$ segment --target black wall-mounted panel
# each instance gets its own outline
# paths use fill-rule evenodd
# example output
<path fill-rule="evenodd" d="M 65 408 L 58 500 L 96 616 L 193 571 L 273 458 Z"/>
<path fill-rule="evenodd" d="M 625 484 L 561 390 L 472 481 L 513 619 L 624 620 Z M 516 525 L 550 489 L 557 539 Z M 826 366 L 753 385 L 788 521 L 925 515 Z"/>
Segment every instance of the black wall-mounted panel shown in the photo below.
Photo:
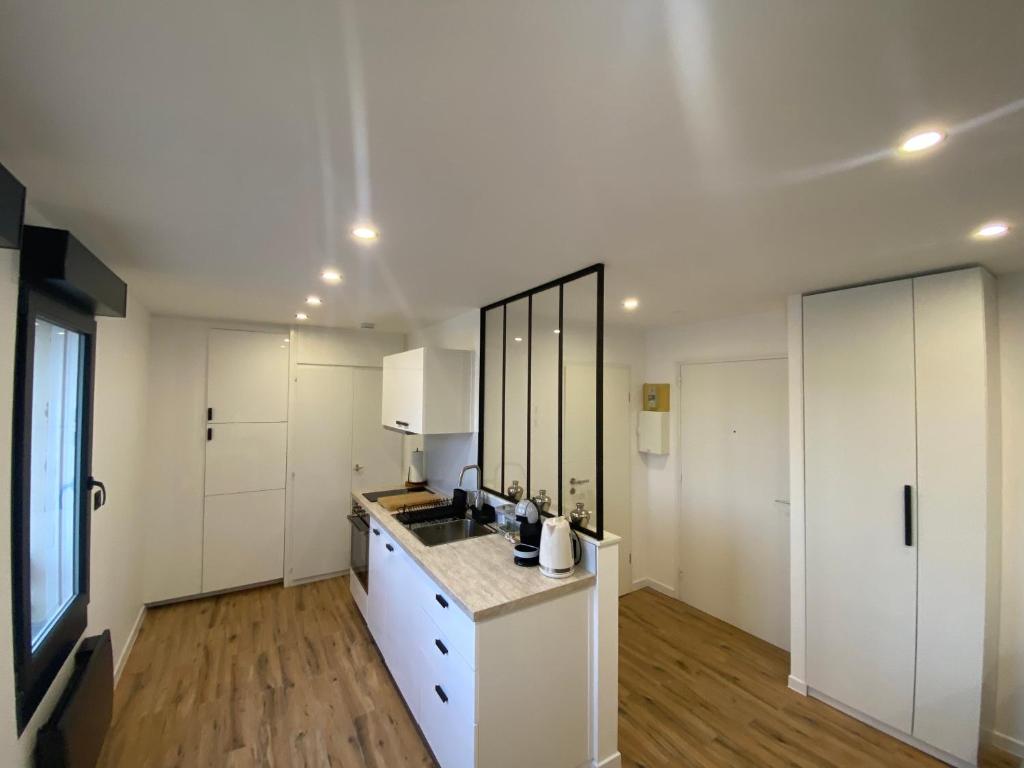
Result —
<path fill-rule="evenodd" d="M 68 231 L 28 225 L 23 228 L 21 255 L 21 279 L 67 298 L 96 316 L 126 317 L 127 285 L 111 270 Z"/>
<path fill-rule="evenodd" d="M 24 215 L 26 191 L 24 186 L 0 163 L 0 248 L 17 249 L 21 247 L 21 235 Z"/>

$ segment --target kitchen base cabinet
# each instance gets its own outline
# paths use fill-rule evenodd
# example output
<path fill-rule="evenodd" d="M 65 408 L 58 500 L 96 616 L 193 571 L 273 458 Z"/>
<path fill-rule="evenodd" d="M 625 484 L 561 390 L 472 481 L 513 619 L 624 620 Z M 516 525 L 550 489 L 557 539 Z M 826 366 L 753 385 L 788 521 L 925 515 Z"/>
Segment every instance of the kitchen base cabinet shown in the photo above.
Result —
<path fill-rule="evenodd" d="M 375 519 L 371 519 L 367 624 L 409 708 L 442 768 L 519 768 L 526 763 L 533 768 L 571 768 L 591 763 L 593 750 L 589 739 L 591 650 L 591 589 L 576 591 L 478 622 L 474 622 Z M 513 740 L 525 740 L 523 749 L 509 748 Z"/>

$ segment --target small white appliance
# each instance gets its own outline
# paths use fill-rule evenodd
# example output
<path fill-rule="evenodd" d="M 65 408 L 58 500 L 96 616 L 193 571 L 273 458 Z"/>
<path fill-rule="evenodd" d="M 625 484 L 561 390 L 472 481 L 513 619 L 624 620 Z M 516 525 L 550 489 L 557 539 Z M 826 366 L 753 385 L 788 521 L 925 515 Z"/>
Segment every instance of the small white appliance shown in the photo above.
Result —
<path fill-rule="evenodd" d="M 540 543 L 539 562 L 541 573 L 550 578 L 567 578 L 574 572 L 575 562 L 572 539 L 574 535 L 567 519 L 560 516 L 545 519 L 542 527 Z"/>

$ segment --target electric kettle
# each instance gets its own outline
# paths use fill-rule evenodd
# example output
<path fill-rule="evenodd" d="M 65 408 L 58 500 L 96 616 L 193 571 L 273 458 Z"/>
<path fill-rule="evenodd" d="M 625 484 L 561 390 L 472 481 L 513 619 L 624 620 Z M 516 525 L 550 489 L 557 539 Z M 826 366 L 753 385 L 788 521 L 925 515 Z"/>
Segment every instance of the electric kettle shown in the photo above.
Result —
<path fill-rule="evenodd" d="M 582 552 L 578 538 L 571 528 L 567 518 L 559 516 L 545 519 L 541 530 L 539 561 L 541 573 L 550 578 L 565 578 L 571 576 Z"/>

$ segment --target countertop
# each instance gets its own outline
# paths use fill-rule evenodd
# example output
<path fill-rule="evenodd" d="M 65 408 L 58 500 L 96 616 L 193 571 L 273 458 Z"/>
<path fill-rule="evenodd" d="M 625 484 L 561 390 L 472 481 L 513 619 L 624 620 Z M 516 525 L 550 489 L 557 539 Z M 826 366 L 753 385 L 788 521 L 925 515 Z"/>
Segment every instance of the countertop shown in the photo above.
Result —
<path fill-rule="evenodd" d="M 376 489 L 367 489 L 352 496 L 391 536 L 456 602 L 475 623 L 508 613 L 576 591 L 591 587 L 596 581 L 595 575 L 578 567 L 572 576 L 562 579 L 553 579 L 543 576 L 538 567 L 521 567 L 513 564 L 512 545 L 499 534 L 478 537 L 462 541 L 431 547 L 426 546 L 379 504 L 367 500 L 363 494 Z"/>

